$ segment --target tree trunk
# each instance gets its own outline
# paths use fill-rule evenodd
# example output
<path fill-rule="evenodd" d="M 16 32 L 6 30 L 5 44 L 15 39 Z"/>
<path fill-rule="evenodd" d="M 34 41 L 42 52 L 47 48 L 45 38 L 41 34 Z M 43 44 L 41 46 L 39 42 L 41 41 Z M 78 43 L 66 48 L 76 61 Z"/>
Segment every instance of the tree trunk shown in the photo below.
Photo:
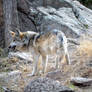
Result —
<path fill-rule="evenodd" d="M 5 47 L 7 47 L 11 41 L 11 37 L 9 31 L 10 30 L 14 30 L 15 27 L 20 28 L 18 27 L 19 23 L 17 9 L 17 1 L 15 0 L 3 0 L 3 6 L 4 16 L 4 20 L 5 26 L 4 24 L 5 28 L 5 34 L 4 32 L 5 36 L 4 35 L 5 39 Z"/>
<path fill-rule="evenodd" d="M 46 6 L 47 4 L 47 0 L 43 0 L 43 6 L 47 7 Z"/>
<path fill-rule="evenodd" d="M 3 15 L 3 9 L 2 4 L 2 0 L 0 0 L 0 47 L 2 47 L 3 49 L 4 45 L 4 29 L 3 24 L 4 26 Z"/>

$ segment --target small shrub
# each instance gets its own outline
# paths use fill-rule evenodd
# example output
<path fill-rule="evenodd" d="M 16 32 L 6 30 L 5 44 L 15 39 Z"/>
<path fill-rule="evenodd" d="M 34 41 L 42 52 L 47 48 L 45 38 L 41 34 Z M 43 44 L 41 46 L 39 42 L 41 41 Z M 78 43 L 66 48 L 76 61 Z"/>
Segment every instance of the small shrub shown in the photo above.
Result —
<path fill-rule="evenodd" d="M 84 25 L 86 29 L 88 29 L 88 25 L 86 24 Z"/>
<path fill-rule="evenodd" d="M 3 88 L 0 86 L 0 92 L 4 92 Z"/>
<path fill-rule="evenodd" d="M 73 90 L 75 90 L 76 87 L 72 84 L 70 82 L 69 87 L 70 88 Z"/>

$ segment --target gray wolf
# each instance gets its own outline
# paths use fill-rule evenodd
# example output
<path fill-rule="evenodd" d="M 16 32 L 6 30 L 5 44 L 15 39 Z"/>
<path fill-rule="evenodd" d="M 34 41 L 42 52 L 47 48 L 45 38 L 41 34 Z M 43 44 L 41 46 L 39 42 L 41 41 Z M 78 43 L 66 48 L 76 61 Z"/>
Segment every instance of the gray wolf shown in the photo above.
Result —
<path fill-rule="evenodd" d="M 43 33 L 39 33 L 30 31 L 25 32 L 21 32 L 18 30 L 17 29 L 17 33 L 10 31 L 12 32 L 10 32 L 13 38 L 13 41 L 10 43 L 9 48 L 10 49 L 16 49 L 20 51 L 25 49 L 29 49 L 32 52 L 33 56 L 34 64 L 33 68 L 32 75 L 35 75 L 37 73 L 37 69 L 38 61 L 40 54 L 42 57 L 42 63 L 43 67 L 42 72 L 44 73 L 46 70 L 48 59 L 48 55 L 53 54 L 51 55 L 56 55 L 56 61 L 55 59 L 56 63 L 55 64 L 56 68 L 58 68 L 59 56 L 60 56 L 61 48 L 63 48 L 64 52 L 64 56 L 66 60 L 67 64 L 70 64 L 70 60 L 67 48 L 68 47 L 67 43 L 67 39 L 65 35 L 62 31 L 55 29 L 54 30 Z"/>

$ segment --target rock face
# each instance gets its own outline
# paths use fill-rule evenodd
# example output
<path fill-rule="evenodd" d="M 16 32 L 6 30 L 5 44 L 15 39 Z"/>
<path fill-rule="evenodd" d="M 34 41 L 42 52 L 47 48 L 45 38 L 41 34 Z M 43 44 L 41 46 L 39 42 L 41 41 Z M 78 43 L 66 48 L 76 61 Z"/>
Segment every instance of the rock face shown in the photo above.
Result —
<path fill-rule="evenodd" d="M 13 53 L 15 52 L 10 52 L 8 56 L 10 58 L 14 57 L 18 57 L 20 59 L 28 61 L 33 61 L 32 56 L 31 57 L 30 52 L 28 53 L 23 52 L 19 52 Z"/>
<path fill-rule="evenodd" d="M 25 92 L 75 92 L 71 90 L 71 89 L 61 85 L 60 82 L 58 82 L 48 78 L 40 78 L 36 79 L 30 82 L 26 87 L 24 91 Z"/>
<path fill-rule="evenodd" d="M 20 25 L 18 25 L 21 31 L 28 31 L 28 30 L 40 32 L 45 31 L 56 29 L 58 29 L 62 31 L 66 34 L 67 37 L 71 37 L 75 38 L 79 37 L 84 34 L 88 33 L 88 34 L 92 33 L 91 31 L 92 25 L 92 11 L 79 3 L 78 1 L 74 0 L 43 0 L 18 0 L 17 5 L 19 24 Z"/>
<path fill-rule="evenodd" d="M 18 5 L 17 3 L 18 10 L 19 22 L 20 30 L 22 31 L 26 31 L 31 30 L 32 31 L 36 31 L 36 29 L 34 24 L 32 20 L 33 19 L 31 19 L 28 17 L 30 12 L 29 10 L 29 6 L 25 0 L 18 0 Z"/>
<path fill-rule="evenodd" d="M 47 31 L 55 29 L 58 29 L 62 31 L 66 34 L 67 37 L 78 37 L 80 33 L 84 32 L 83 31 L 83 28 L 79 25 L 82 25 L 80 23 L 75 17 L 73 13 L 71 8 L 60 8 L 59 10 L 55 10 L 55 9 L 50 7 L 46 9 L 42 7 L 39 7 L 38 10 L 42 13 L 47 15 L 45 16 L 44 17 L 44 18 L 42 22 L 41 29 L 41 31 L 44 31 L 42 30 Z M 53 14 L 50 14 L 51 13 Z"/>
<path fill-rule="evenodd" d="M 61 30 L 65 33 L 67 37 L 71 37 L 76 38 L 86 33 L 88 29 L 90 29 L 92 26 L 92 11 L 89 9 L 80 4 L 78 1 L 70 0 L 54 0 L 54 3 L 53 0 L 45 0 L 46 5 L 45 6 L 47 7 L 44 7 L 42 2 L 36 1 L 35 0 L 32 2 L 32 6 L 33 4 L 35 8 L 35 11 L 37 11 L 37 15 L 35 19 L 34 17 L 35 24 L 38 24 L 35 26 L 39 29 L 38 30 L 42 32 L 43 31 L 51 31 L 49 30 L 57 29 Z M 34 9 L 30 8 L 31 15 L 33 13 L 32 10 Z M 90 30 L 89 34 L 91 32 Z"/>

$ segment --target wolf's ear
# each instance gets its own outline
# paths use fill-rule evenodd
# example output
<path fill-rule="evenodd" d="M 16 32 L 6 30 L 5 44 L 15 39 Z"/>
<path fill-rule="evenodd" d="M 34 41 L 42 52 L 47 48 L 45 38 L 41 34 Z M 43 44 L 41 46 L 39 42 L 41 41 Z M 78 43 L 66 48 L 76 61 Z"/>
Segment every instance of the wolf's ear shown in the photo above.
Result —
<path fill-rule="evenodd" d="M 12 31 L 9 31 L 12 37 L 16 37 L 15 36 L 16 33 Z"/>
<path fill-rule="evenodd" d="M 16 35 L 18 35 L 19 36 L 21 32 L 20 31 L 17 27 L 15 30 L 16 31 Z"/>
<path fill-rule="evenodd" d="M 22 39 L 23 38 L 25 34 L 21 32 L 20 31 L 19 37 Z"/>

